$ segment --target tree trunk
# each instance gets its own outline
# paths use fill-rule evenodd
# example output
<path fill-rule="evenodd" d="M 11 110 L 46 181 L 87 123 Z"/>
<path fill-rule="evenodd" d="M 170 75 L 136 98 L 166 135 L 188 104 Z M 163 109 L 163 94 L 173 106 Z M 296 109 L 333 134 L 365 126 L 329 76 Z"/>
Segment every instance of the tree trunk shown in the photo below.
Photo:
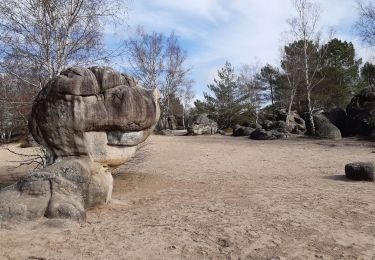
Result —
<path fill-rule="evenodd" d="M 185 122 L 185 108 L 183 105 L 182 117 L 183 129 L 185 130 L 186 129 Z"/>
<path fill-rule="evenodd" d="M 313 120 L 312 110 L 311 101 L 311 85 L 309 75 L 309 70 L 308 55 L 307 50 L 308 48 L 307 41 L 308 40 L 304 39 L 304 48 L 305 70 L 306 89 L 307 93 L 308 113 L 310 123 L 309 124 L 309 131 L 311 135 L 315 135 L 315 126 Z"/>
<path fill-rule="evenodd" d="M 309 90 L 307 93 L 308 109 L 309 125 L 309 129 L 310 127 L 309 131 L 311 135 L 315 135 L 315 126 L 313 118 L 313 113 L 311 103 L 311 94 Z"/>
<path fill-rule="evenodd" d="M 288 107 L 287 116 L 286 121 L 288 127 L 290 124 L 290 115 L 292 107 L 294 100 L 294 95 L 295 94 L 291 95 Z"/>

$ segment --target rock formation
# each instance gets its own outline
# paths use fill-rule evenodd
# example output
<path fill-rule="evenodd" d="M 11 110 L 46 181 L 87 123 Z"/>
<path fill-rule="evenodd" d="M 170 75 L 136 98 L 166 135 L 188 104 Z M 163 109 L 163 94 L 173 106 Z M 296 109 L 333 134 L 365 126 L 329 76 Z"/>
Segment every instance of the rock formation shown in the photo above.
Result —
<path fill-rule="evenodd" d="M 375 128 L 375 87 L 369 87 L 364 89 L 357 95 L 352 99 L 350 103 L 347 107 L 347 111 L 346 111 L 350 121 L 350 123 L 354 128 L 354 133 L 360 135 L 369 136 Z"/>
<path fill-rule="evenodd" d="M 283 132 L 276 130 L 270 130 L 268 131 L 264 129 L 257 129 L 251 133 L 249 137 L 250 139 L 257 140 L 273 140 L 284 139 L 288 139 L 289 135 L 287 132 Z"/>
<path fill-rule="evenodd" d="M 137 145 L 145 140 L 152 132 L 160 114 L 158 104 L 159 92 L 155 90 L 147 90 L 138 86 L 134 79 L 108 68 L 93 68 L 89 69 L 76 67 L 65 70 L 61 74 L 50 81 L 37 96 L 33 106 L 30 124 L 30 130 L 35 140 L 49 150 L 54 160 L 60 160 L 66 157 L 75 156 L 88 156 L 94 161 L 113 166 L 122 164 L 134 155 Z"/>
<path fill-rule="evenodd" d="M 49 81 L 36 98 L 33 105 L 29 127 L 34 139 L 48 150 L 54 164 L 31 174 L 14 185 L 0 191 L 0 219 L 33 219 L 45 216 L 53 218 L 69 218 L 84 221 L 86 209 L 107 203 L 111 196 L 113 178 L 104 167 L 121 165 L 127 161 L 135 154 L 138 144 L 143 143 L 152 132 L 159 118 L 160 112 L 158 103 L 159 95 L 158 90 L 147 90 L 139 86 L 133 78 L 119 73 L 109 68 L 94 67 L 90 69 L 75 67 L 64 71 L 58 76 Z"/>
<path fill-rule="evenodd" d="M 218 127 L 217 123 L 212 120 L 208 118 L 206 114 L 201 114 L 203 115 L 199 115 L 194 121 L 192 125 L 188 126 L 188 128 L 187 129 L 189 134 L 198 135 L 212 135 L 217 133 Z"/>
<path fill-rule="evenodd" d="M 348 179 L 360 181 L 375 181 L 375 166 L 373 163 L 369 162 L 354 162 L 356 163 L 351 163 L 346 165 L 345 168 L 345 175 Z"/>
<path fill-rule="evenodd" d="M 339 140 L 343 138 L 342 137 L 340 130 L 322 113 L 318 113 L 313 116 L 315 127 L 315 135 L 320 138 L 329 139 Z"/>

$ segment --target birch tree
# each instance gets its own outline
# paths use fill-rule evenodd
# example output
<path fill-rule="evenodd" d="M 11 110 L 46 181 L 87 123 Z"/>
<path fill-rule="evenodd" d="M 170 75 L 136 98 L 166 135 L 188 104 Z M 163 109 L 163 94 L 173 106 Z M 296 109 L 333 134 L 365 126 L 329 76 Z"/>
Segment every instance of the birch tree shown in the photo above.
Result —
<path fill-rule="evenodd" d="M 154 32 L 150 34 L 146 33 L 142 27 L 138 27 L 135 36 L 130 38 L 126 41 L 127 57 L 131 68 L 131 72 L 140 82 L 145 88 L 152 89 L 159 87 L 162 82 L 162 77 L 164 69 L 164 48 L 165 36 L 160 33 Z"/>
<path fill-rule="evenodd" d="M 319 74 L 321 66 L 321 62 L 325 52 L 316 52 L 320 45 L 320 33 L 318 29 L 319 15 L 319 8 L 316 4 L 309 0 L 293 0 L 293 5 L 296 12 L 296 17 L 288 21 L 291 29 L 291 33 L 294 37 L 298 44 L 295 46 L 301 48 L 302 62 L 300 69 L 304 76 L 304 87 L 306 91 L 307 110 L 308 116 L 310 134 L 315 135 L 315 125 L 313 119 L 313 107 L 311 95 L 314 88 L 321 82 L 322 78 Z"/>
<path fill-rule="evenodd" d="M 182 100 L 179 93 L 185 93 L 190 87 L 191 81 L 189 77 L 190 68 L 186 65 L 187 61 L 187 53 L 181 46 L 176 35 L 172 32 L 167 38 L 164 34 L 154 32 L 150 33 L 145 32 L 142 27 L 138 27 L 135 36 L 127 40 L 126 44 L 128 59 L 131 69 L 132 74 L 137 78 L 144 87 L 152 89 L 157 88 L 161 91 L 161 98 L 160 102 L 161 108 L 161 118 L 159 124 L 162 128 L 168 128 L 168 117 L 172 116 L 171 105 L 171 97 L 177 97 Z"/>
<path fill-rule="evenodd" d="M 287 102 L 287 117 L 286 122 L 289 126 L 289 120 L 293 104 L 299 88 L 303 79 L 300 69 L 301 60 L 301 56 L 298 52 L 296 53 L 294 48 L 288 48 L 286 45 L 283 50 L 282 55 L 281 67 L 284 73 L 283 74 L 285 77 L 287 82 L 286 86 L 288 99 Z"/>

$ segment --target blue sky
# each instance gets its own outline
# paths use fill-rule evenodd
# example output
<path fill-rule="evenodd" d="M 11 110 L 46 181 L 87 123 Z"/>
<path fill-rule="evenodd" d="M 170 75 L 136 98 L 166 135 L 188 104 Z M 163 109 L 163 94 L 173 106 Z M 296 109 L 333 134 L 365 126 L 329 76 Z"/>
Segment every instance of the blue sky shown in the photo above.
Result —
<path fill-rule="evenodd" d="M 280 58 L 280 48 L 285 37 L 285 33 L 288 29 L 287 19 L 294 16 L 291 0 L 233 0 L 229 1 L 219 0 L 131 0 L 128 2 L 129 10 L 127 20 L 128 28 L 123 28 L 110 38 L 115 39 L 124 39 L 130 36 L 138 25 L 142 25 L 149 32 L 155 31 L 167 34 L 174 30 L 180 38 L 180 43 L 188 53 L 188 65 L 192 67 L 191 77 L 195 80 L 194 88 L 197 98 L 201 98 L 207 84 L 211 83 L 216 75 L 216 71 L 224 65 L 225 61 L 230 61 L 237 69 L 243 64 L 249 64 L 261 66 L 267 63 L 278 65 Z M 343 40 L 352 41 L 355 45 L 359 57 L 366 59 L 371 59 L 371 50 L 362 46 L 360 41 L 354 32 L 353 25 L 357 19 L 356 0 L 315 0 L 321 7 L 320 20 L 320 27 L 326 30 L 332 28 L 335 32 L 334 36 Z M 121 67 L 127 67 L 123 64 L 117 64 Z"/>

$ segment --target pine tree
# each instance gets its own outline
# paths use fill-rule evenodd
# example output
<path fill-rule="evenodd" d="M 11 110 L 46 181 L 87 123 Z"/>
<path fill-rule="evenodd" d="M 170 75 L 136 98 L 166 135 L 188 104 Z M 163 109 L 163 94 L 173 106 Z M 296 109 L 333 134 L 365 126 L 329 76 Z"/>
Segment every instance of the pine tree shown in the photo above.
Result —
<path fill-rule="evenodd" d="M 223 128 L 234 127 L 234 125 L 241 122 L 241 116 L 244 111 L 244 101 L 246 98 L 246 96 L 241 94 L 240 88 L 237 82 L 237 77 L 234 73 L 234 69 L 229 62 L 226 62 L 224 67 L 218 71 L 218 78 L 214 79 L 214 83 L 207 86 L 211 93 L 204 93 L 205 103 L 210 117 L 218 122 L 219 128 Z"/>

